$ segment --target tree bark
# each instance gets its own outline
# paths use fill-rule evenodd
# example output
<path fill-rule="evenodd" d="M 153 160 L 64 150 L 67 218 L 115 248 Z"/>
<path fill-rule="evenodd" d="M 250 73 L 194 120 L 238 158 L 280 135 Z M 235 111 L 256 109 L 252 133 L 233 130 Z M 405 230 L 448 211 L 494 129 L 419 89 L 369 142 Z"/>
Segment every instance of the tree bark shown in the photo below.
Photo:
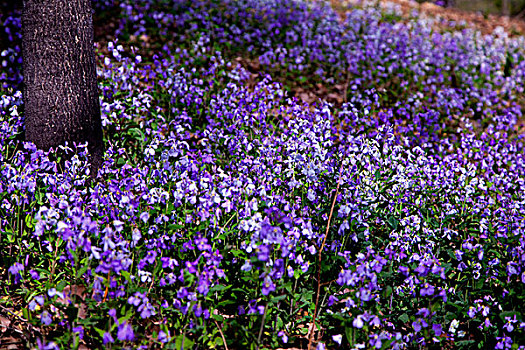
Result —
<path fill-rule="evenodd" d="M 67 141 L 81 143 L 88 142 L 89 157 L 93 177 L 102 164 L 103 144 L 99 97 L 97 83 L 91 0 L 23 0 L 22 25 L 23 89 L 26 140 L 34 143 L 38 148 L 46 150 L 62 145 Z"/>
<path fill-rule="evenodd" d="M 510 16 L 510 0 L 502 0 L 502 14 L 505 16 Z"/>

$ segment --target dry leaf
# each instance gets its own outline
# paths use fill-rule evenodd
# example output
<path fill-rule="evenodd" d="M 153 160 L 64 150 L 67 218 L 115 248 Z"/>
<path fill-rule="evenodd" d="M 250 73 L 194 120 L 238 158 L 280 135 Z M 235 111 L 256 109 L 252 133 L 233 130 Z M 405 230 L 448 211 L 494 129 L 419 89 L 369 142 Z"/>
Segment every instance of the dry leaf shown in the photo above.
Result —
<path fill-rule="evenodd" d="M 20 340 L 13 337 L 1 337 L 0 340 L 0 349 L 5 350 L 14 350 L 18 349 L 23 348 L 22 343 Z"/>
<path fill-rule="evenodd" d="M 81 301 L 80 303 L 75 303 L 75 305 L 78 309 L 78 317 L 81 319 L 85 319 L 87 316 L 87 309 L 86 305 L 82 301 L 85 300 L 86 292 L 85 294 L 86 288 L 81 285 L 73 285 L 71 286 L 66 286 L 62 292 L 65 298 L 57 298 L 57 302 L 67 305 L 73 302 L 70 296 L 74 295 L 80 299 Z"/>
<path fill-rule="evenodd" d="M 5 332 L 11 323 L 11 320 L 3 316 L 0 316 L 0 332 Z"/>
<path fill-rule="evenodd" d="M 339 94 L 333 93 L 331 93 L 327 95 L 327 99 L 330 100 L 334 100 L 338 102 L 338 103 L 342 103 L 343 101 L 343 97 Z"/>

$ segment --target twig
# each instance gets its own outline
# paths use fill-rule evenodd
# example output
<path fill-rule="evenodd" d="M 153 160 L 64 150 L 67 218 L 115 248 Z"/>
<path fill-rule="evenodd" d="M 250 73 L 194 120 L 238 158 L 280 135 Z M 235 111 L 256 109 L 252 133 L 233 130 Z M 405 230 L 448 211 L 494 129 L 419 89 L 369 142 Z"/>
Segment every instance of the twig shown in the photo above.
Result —
<path fill-rule="evenodd" d="M 55 242 L 55 247 L 54 258 L 52 266 L 50 273 L 50 279 L 52 283 L 54 280 L 54 275 L 57 262 L 57 257 L 59 245 L 58 244 L 58 239 L 62 239 L 57 237 L 57 239 Z"/>
<path fill-rule="evenodd" d="M 228 350 L 228 348 L 226 340 L 220 326 L 219 325 L 215 319 L 214 321 L 218 329 L 224 344 L 225 350 Z"/>
<path fill-rule="evenodd" d="M 334 197 L 332 203 L 330 212 L 326 228 L 325 236 L 323 240 L 322 244 L 318 252 L 318 258 L 317 281 L 317 290 L 315 307 L 313 317 L 313 329 L 309 337 L 308 350 L 311 350 L 313 340 L 313 336 L 315 332 L 315 325 L 319 301 L 320 292 L 322 283 L 320 274 L 321 270 L 322 254 L 328 236 L 330 225 L 331 220 L 333 212 L 339 191 L 342 175 L 342 171 L 344 162 L 346 155 L 346 151 L 342 159 L 339 171 L 339 177 L 338 179 Z"/>
<path fill-rule="evenodd" d="M 106 300 L 108 293 L 110 282 L 110 272 L 108 272 L 107 283 L 104 294 L 103 299 L 103 301 L 101 302 L 105 303 L 106 301 Z"/>
<path fill-rule="evenodd" d="M 267 308 L 268 304 L 266 304 L 265 307 L 263 317 L 260 328 L 257 341 L 257 345 L 256 350 L 258 350 L 260 345 L 261 340 L 264 327 L 265 321 L 267 314 Z"/>

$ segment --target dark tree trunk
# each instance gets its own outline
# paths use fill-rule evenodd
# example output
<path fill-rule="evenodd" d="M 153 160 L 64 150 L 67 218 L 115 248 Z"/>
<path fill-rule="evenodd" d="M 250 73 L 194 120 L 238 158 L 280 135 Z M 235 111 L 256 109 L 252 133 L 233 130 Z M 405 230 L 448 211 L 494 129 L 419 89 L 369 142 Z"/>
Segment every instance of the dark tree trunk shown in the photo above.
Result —
<path fill-rule="evenodd" d="M 102 162 L 103 144 L 95 59 L 91 0 L 24 0 L 22 15 L 22 47 L 24 88 L 23 92 L 25 119 L 25 135 L 27 140 L 35 143 L 38 148 L 46 150 L 69 142 L 88 142 L 92 174 L 94 177 Z"/>
<path fill-rule="evenodd" d="M 510 0 L 502 0 L 502 14 L 505 16 L 510 16 L 510 6 L 511 8 Z"/>

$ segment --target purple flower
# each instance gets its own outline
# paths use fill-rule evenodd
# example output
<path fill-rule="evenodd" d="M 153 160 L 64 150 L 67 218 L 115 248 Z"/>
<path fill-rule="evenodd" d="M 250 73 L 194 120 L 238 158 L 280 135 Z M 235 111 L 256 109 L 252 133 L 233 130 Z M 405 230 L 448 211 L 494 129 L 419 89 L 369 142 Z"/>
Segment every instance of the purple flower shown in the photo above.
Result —
<path fill-rule="evenodd" d="M 269 259 L 270 251 L 269 247 L 265 245 L 260 245 L 258 248 L 258 259 L 261 261 L 266 261 Z"/>
<path fill-rule="evenodd" d="M 505 317 L 505 323 L 503 327 L 507 332 L 511 333 L 514 329 L 514 323 L 518 322 L 517 321 L 516 316 L 515 314 L 511 320 L 511 317 Z"/>
<path fill-rule="evenodd" d="M 113 338 L 109 332 L 105 332 L 103 336 L 103 344 L 106 345 L 110 343 L 113 343 L 114 341 L 114 339 Z"/>
<path fill-rule="evenodd" d="M 241 270 L 244 271 L 250 271 L 252 268 L 252 266 L 249 260 L 246 260 L 244 264 L 241 266 Z"/>
<path fill-rule="evenodd" d="M 116 314 L 116 310 L 112 308 L 112 309 L 109 310 L 108 313 L 113 319 L 115 323 L 118 323 L 118 320 Z"/>
<path fill-rule="evenodd" d="M 279 331 L 277 335 L 279 336 L 277 337 L 281 337 L 281 341 L 286 344 L 288 341 L 288 337 L 284 331 Z"/>
<path fill-rule="evenodd" d="M 431 296 L 433 295 L 435 290 L 434 286 L 430 285 L 427 283 L 426 282 L 422 289 L 421 290 L 420 292 L 421 296 Z"/>
<path fill-rule="evenodd" d="M 201 238 L 196 238 L 194 241 L 196 245 L 198 250 L 202 251 L 207 250 L 211 250 L 212 247 L 211 246 L 208 242 L 207 238 L 203 237 L 199 237 Z"/>
<path fill-rule="evenodd" d="M 363 328 L 364 324 L 363 317 L 363 315 L 358 315 L 353 321 L 353 323 L 352 323 L 354 327 L 359 329 Z"/>
<path fill-rule="evenodd" d="M 427 308 L 422 308 L 418 310 L 417 315 L 420 315 L 425 318 L 428 318 L 431 314 L 430 310 Z"/>
<path fill-rule="evenodd" d="M 357 296 L 363 301 L 370 301 L 372 297 L 371 292 L 368 288 L 360 288 L 359 292 L 356 293 L 356 297 Z"/>
<path fill-rule="evenodd" d="M 511 349 L 512 347 L 513 342 L 511 338 L 507 336 L 503 336 L 505 337 L 496 337 L 496 339 L 498 342 L 495 347 L 495 349 Z"/>
<path fill-rule="evenodd" d="M 438 295 L 441 297 L 443 302 L 447 302 L 448 298 L 447 296 L 446 289 L 445 291 L 444 289 L 440 291 Z"/>
<path fill-rule="evenodd" d="M 52 322 L 52 318 L 48 311 L 43 311 L 40 318 L 42 324 L 46 325 L 50 325 Z"/>
<path fill-rule="evenodd" d="M 34 280 L 39 280 L 40 278 L 40 277 L 39 273 L 33 270 L 30 270 L 29 272 L 31 276 Z"/>
<path fill-rule="evenodd" d="M 14 263 L 8 270 L 15 278 L 15 284 L 17 284 L 20 280 L 21 276 L 20 275 L 20 271 L 24 270 L 24 268 L 23 264 L 16 262 L 18 263 Z"/>
<path fill-rule="evenodd" d="M 79 327 L 73 327 L 72 330 L 74 333 L 78 333 L 79 337 L 79 339 L 83 339 L 84 335 L 84 328 L 81 326 L 77 326 Z"/>
<path fill-rule="evenodd" d="M 142 302 L 143 297 L 140 293 L 136 292 L 134 296 L 130 296 L 128 299 L 128 303 L 132 305 L 137 306 L 141 304 Z"/>
<path fill-rule="evenodd" d="M 382 341 L 380 337 L 376 334 L 372 334 L 368 337 L 370 337 L 369 343 L 373 348 L 380 349 L 382 346 Z"/>
<path fill-rule="evenodd" d="M 167 343 L 170 339 L 169 334 L 168 334 L 161 330 L 158 335 L 158 341 L 162 343 Z"/>
<path fill-rule="evenodd" d="M 198 304 L 196 304 L 195 306 L 194 304 L 193 310 L 196 317 L 201 317 L 203 313 L 203 311 L 202 307 Z"/>
<path fill-rule="evenodd" d="M 484 253 L 483 249 L 480 249 L 478 252 L 478 260 L 482 261 L 481 260 L 483 259 Z"/>
<path fill-rule="evenodd" d="M 370 325 L 378 327 L 381 325 L 381 321 L 377 315 L 373 315 L 372 317 L 371 315 L 371 320 L 369 322 Z"/>
<path fill-rule="evenodd" d="M 45 299 L 44 298 L 42 295 L 39 295 L 35 297 L 35 301 L 41 306 L 45 305 L 44 304 Z"/>
<path fill-rule="evenodd" d="M 201 294 L 204 295 L 208 294 L 209 288 L 209 282 L 205 279 L 199 279 L 197 287 L 197 291 Z"/>
<path fill-rule="evenodd" d="M 238 315 L 242 315 L 246 314 L 246 311 L 244 306 L 243 305 L 239 305 L 238 308 Z"/>
<path fill-rule="evenodd" d="M 263 282 L 262 290 L 262 294 L 265 295 L 267 295 L 275 290 L 275 285 L 272 280 L 269 276 L 266 276 Z"/>
<path fill-rule="evenodd" d="M 290 278 L 294 276 L 294 270 L 291 266 L 287 266 L 287 274 L 289 278 L 290 276 Z"/>
<path fill-rule="evenodd" d="M 126 322 L 124 322 L 118 326 L 117 338 L 122 341 L 133 341 L 134 339 L 134 332 L 132 326 Z"/>
<path fill-rule="evenodd" d="M 434 332 L 437 337 L 441 336 L 442 332 L 442 328 L 441 324 L 433 324 L 432 328 Z"/>
<path fill-rule="evenodd" d="M 509 275 L 509 276 L 514 274 L 518 274 L 518 272 L 516 268 L 516 264 L 512 262 L 509 262 L 507 265 L 507 271 Z"/>
<path fill-rule="evenodd" d="M 33 300 L 32 299 L 28 306 L 31 311 L 33 311 L 36 309 L 37 305 L 43 306 L 44 304 L 44 300 L 43 296 L 39 295 L 40 296 L 36 296 Z"/>
<path fill-rule="evenodd" d="M 138 307 L 137 311 L 141 312 L 140 313 L 141 318 L 143 318 L 143 319 L 151 317 L 151 316 L 156 314 L 154 307 L 146 300 L 143 304 Z"/>
<path fill-rule="evenodd" d="M 399 270 L 403 275 L 408 276 L 409 274 L 409 270 L 411 270 L 407 267 L 403 266 L 399 266 Z"/>
<path fill-rule="evenodd" d="M 485 320 L 482 325 L 484 328 L 488 328 L 492 326 L 492 324 L 489 319 L 488 317 L 486 318 L 485 319 Z"/>
<path fill-rule="evenodd" d="M 338 301 L 340 300 L 336 297 L 332 295 L 330 295 L 328 299 L 328 306 L 332 306 L 336 301 Z"/>
<path fill-rule="evenodd" d="M 41 339 L 39 338 L 37 338 L 37 346 L 39 350 L 59 350 L 60 348 L 56 343 L 52 342 L 46 343 L 48 344 L 43 343 Z"/>
<path fill-rule="evenodd" d="M 181 287 L 177 293 L 177 298 L 182 299 L 186 298 L 189 294 L 186 288 L 185 287 Z"/>
<path fill-rule="evenodd" d="M 147 223 L 150 217 L 150 214 L 146 211 L 145 211 L 140 214 L 140 220 L 144 222 L 145 223 Z"/>

